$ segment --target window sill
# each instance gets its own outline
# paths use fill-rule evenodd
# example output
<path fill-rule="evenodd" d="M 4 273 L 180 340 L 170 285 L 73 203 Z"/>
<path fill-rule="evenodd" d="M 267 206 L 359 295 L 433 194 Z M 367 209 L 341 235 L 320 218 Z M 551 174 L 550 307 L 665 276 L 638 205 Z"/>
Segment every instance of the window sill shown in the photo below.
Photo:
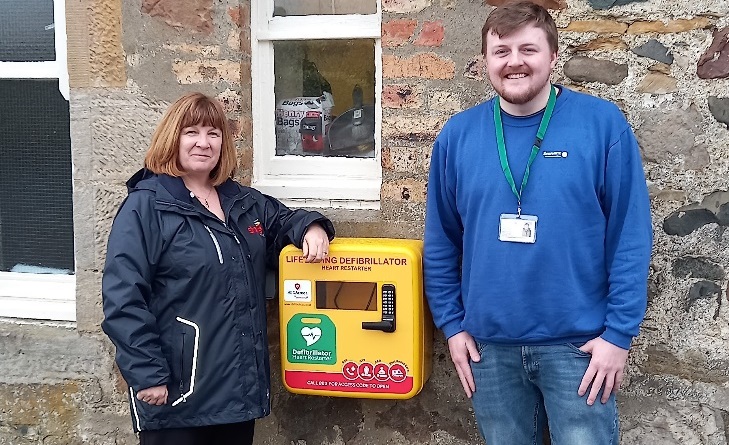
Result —
<path fill-rule="evenodd" d="M 76 275 L 50 275 L 4 272 L 0 272 L 0 317 L 24 318 L 29 319 L 67 321 L 76 321 L 75 289 Z"/>
<path fill-rule="evenodd" d="M 278 199 L 288 206 L 299 207 L 334 208 L 379 210 L 380 206 L 380 196 L 381 178 L 331 178 L 303 179 L 299 177 L 280 176 L 282 177 L 266 177 L 259 180 L 254 180 L 253 187 L 262 192 Z"/>

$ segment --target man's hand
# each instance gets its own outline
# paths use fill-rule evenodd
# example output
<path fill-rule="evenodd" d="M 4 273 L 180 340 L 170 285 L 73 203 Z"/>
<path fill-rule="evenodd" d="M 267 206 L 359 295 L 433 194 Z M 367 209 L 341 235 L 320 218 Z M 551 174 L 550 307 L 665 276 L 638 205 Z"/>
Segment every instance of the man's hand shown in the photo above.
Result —
<path fill-rule="evenodd" d="M 138 391 L 136 398 L 142 401 L 151 405 L 163 405 L 167 403 L 168 391 L 166 385 L 157 386 L 148 388 Z"/>
<path fill-rule="evenodd" d="M 302 248 L 303 254 L 305 258 L 305 262 L 320 262 L 328 255 L 329 247 L 329 241 L 327 233 L 319 223 L 312 223 L 307 229 L 304 236 Z"/>
<path fill-rule="evenodd" d="M 601 402 L 606 403 L 612 393 L 617 393 L 622 383 L 624 376 L 624 370 L 628 356 L 628 350 L 623 349 L 608 342 L 600 337 L 589 341 L 579 348 L 582 351 L 592 355 L 589 365 L 581 382 L 577 393 L 581 397 L 586 394 L 588 387 L 592 384 L 590 392 L 587 398 L 587 405 L 593 405 L 601 388 L 604 387 Z"/>
<path fill-rule="evenodd" d="M 472 371 L 470 365 L 470 361 L 480 362 L 480 356 L 475 342 L 472 336 L 463 330 L 462 332 L 454 335 L 448 339 L 448 344 L 452 360 L 467 397 L 471 398 L 473 393 L 476 389 Z"/>

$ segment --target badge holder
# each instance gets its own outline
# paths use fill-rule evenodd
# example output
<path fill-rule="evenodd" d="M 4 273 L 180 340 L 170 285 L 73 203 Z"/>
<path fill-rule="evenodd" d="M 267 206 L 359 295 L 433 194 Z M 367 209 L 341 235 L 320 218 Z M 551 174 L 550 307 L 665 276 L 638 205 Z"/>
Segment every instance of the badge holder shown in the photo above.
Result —
<path fill-rule="evenodd" d="M 499 232 L 499 240 L 504 242 L 535 243 L 536 239 L 536 227 L 538 216 L 529 215 L 503 214 L 500 217 Z"/>

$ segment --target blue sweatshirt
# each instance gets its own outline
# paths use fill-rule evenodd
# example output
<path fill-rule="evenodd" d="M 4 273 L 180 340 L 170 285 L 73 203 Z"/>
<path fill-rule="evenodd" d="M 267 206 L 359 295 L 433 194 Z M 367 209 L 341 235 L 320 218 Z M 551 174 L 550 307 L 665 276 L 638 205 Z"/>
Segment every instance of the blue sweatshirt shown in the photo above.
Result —
<path fill-rule="evenodd" d="M 650 205 L 637 142 L 621 111 L 611 102 L 562 88 L 539 153 L 522 194 L 522 214 L 538 216 L 535 244 L 498 241 L 500 214 L 517 214 L 517 201 L 501 169 L 497 149 L 493 113 L 493 99 L 455 115 L 446 124 L 434 144 L 428 185 L 424 260 L 425 290 L 436 325 L 449 337 L 464 330 L 483 343 L 515 345 L 544 345 L 587 341 L 598 336 L 627 350 L 644 316 L 647 299 L 647 278 L 652 242 Z M 518 190 L 543 112 L 521 118 L 502 113 L 507 156 Z"/>

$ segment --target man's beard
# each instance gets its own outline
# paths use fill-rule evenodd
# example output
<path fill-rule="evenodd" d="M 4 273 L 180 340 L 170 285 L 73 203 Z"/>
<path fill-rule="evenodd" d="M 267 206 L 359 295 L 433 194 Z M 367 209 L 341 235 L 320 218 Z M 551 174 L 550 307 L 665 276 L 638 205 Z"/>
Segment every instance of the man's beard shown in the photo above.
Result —
<path fill-rule="evenodd" d="M 492 81 L 492 85 L 499 96 L 504 100 L 515 105 L 522 105 L 531 101 L 537 97 L 549 83 L 549 78 L 545 79 L 544 83 L 538 84 L 529 83 L 525 89 L 521 88 L 505 88 L 504 83 L 505 77 L 513 73 L 508 73 L 499 79 L 498 88 Z M 534 74 L 532 73 L 528 73 L 528 78 Z"/>
<path fill-rule="evenodd" d="M 527 103 L 536 98 L 540 93 L 544 87 L 544 85 L 530 85 L 526 90 L 516 91 L 508 91 L 502 85 L 498 87 L 494 87 L 497 93 L 503 100 L 516 105 L 522 105 Z"/>

